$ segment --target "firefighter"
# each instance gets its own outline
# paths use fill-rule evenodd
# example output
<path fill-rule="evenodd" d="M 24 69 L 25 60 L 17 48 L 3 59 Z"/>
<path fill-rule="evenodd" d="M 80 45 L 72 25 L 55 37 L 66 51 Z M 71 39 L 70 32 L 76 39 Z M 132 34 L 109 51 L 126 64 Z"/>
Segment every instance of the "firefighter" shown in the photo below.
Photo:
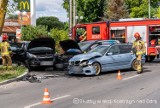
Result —
<path fill-rule="evenodd" d="M 145 53 L 145 45 L 144 41 L 141 40 L 141 37 L 139 33 L 137 31 L 134 35 L 135 39 L 137 39 L 133 42 L 132 49 L 133 50 L 135 50 L 132 52 L 135 52 L 137 63 L 137 72 L 138 74 L 142 73 L 143 69 L 142 64 L 142 55 L 146 54 Z"/>
<path fill-rule="evenodd" d="M 9 50 L 10 48 L 10 46 L 8 42 L 7 43 L 8 37 L 6 34 L 3 34 L 2 37 L 2 42 L 0 44 L 1 53 L 2 59 L 3 68 L 6 69 L 11 69 L 12 67 L 11 53 L 13 53 Z"/>

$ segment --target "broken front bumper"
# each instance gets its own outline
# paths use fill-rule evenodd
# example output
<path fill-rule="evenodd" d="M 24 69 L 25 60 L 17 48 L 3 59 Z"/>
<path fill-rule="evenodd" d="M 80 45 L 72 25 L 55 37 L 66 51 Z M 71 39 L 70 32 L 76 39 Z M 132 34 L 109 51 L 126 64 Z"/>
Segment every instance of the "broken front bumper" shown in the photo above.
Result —
<path fill-rule="evenodd" d="M 89 75 L 95 75 L 96 73 L 96 71 L 94 67 L 93 66 L 89 66 L 83 67 L 79 66 L 69 65 L 68 70 L 69 68 L 69 74 L 76 74 Z"/>

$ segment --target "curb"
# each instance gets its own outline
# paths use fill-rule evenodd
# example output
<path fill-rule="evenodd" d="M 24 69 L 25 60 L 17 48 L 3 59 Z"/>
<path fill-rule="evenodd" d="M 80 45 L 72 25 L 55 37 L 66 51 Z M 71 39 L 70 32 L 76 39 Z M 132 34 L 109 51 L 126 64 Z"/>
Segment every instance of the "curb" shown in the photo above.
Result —
<path fill-rule="evenodd" d="M 15 78 L 14 78 L 0 82 L 0 85 L 2 85 L 10 83 L 18 80 L 21 79 L 27 75 L 29 71 L 27 70 L 29 69 L 26 69 L 24 74 L 21 75 Z"/>

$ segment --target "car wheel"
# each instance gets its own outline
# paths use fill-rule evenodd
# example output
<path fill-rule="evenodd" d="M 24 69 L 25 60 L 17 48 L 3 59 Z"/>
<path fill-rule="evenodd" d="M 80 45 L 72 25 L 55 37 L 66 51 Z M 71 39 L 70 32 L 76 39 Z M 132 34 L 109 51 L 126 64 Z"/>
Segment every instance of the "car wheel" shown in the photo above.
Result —
<path fill-rule="evenodd" d="M 93 67 L 94 67 L 96 71 L 95 75 L 99 75 L 101 71 L 101 67 L 99 63 L 93 63 Z"/>
<path fill-rule="evenodd" d="M 137 70 L 137 63 L 136 59 L 132 61 L 132 63 L 131 67 L 133 70 Z"/>
<path fill-rule="evenodd" d="M 42 71 L 45 71 L 46 67 L 37 67 L 36 71 L 37 70 Z"/>
<path fill-rule="evenodd" d="M 30 67 L 28 68 L 29 72 L 33 71 L 33 69 L 34 68 Z"/>
<path fill-rule="evenodd" d="M 29 72 L 33 71 L 34 70 L 32 66 L 31 68 L 30 65 L 28 68 Z"/>

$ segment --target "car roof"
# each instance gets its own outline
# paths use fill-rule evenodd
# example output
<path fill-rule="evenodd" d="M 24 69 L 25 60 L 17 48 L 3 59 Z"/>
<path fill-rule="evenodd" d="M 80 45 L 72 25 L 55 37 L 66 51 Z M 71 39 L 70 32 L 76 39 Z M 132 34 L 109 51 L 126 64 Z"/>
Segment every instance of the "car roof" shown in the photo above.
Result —
<path fill-rule="evenodd" d="M 111 42 L 116 43 L 120 43 L 120 41 L 116 40 L 98 40 L 98 42 L 110 42 L 113 43 Z"/>
<path fill-rule="evenodd" d="M 133 45 L 129 43 L 119 43 L 117 44 L 103 44 L 100 46 L 108 46 L 121 45 Z"/>
<path fill-rule="evenodd" d="M 87 42 L 91 43 L 94 43 L 99 41 L 97 40 L 91 40 L 87 41 L 79 42 L 81 43 L 89 43 Z"/>

